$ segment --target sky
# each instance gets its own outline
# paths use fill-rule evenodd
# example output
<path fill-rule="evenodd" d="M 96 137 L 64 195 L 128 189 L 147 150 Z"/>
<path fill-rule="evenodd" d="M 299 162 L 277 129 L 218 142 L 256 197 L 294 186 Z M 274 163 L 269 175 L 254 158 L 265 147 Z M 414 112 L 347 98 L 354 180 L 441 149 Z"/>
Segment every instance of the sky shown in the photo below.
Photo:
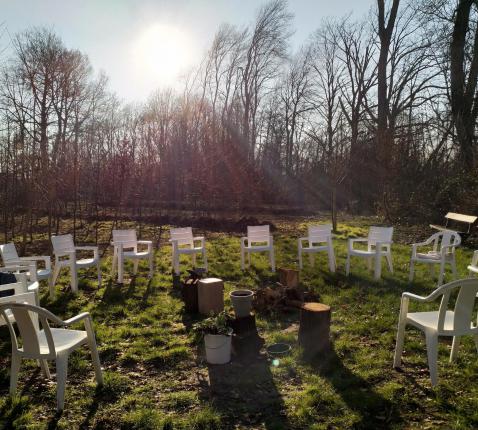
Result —
<path fill-rule="evenodd" d="M 198 64 L 210 45 L 219 26 L 226 22 L 242 28 L 252 23 L 257 12 L 263 2 L 259 0 L 0 0 L 0 21 L 7 30 L 1 43 L 8 48 L 8 38 L 31 27 L 44 26 L 56 32 L 68 48 L 78 49 L 89 57 L 91 63 L 96 72 L 103 71 L 109 78 L 109 88 L 126 102 L 143 101 L 156 89 L 170 86 L 174 87 L 191 68 Z M 295 32 L 291 39 L 291 48 L 297 50 L 318 27 L 322 19 L 328 17 L 340 17 L 349 13 L 360 18 L 367 13 L 374 0 L 289 0 L 289 10 L 294 14 L 293 25 Z"/>

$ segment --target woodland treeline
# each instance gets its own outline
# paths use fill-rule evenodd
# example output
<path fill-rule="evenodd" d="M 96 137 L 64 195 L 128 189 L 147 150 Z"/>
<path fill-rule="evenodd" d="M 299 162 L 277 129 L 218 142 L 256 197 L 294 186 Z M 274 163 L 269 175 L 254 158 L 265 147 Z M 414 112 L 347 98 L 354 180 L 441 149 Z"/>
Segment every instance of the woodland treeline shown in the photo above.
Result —
<path fill-rule="evenodd" d="M 337 209 L 358 213 L 379 213 L 392 220 L 431 220 L 451 209 L 478 214 L 478 191 L 476 126 L 478 111 L 478 2 L 471 0 L 377 0 L 364 18 L 318 19 L 318 29 L 293 53 L 288 42 L 293 32 L 290 5 L 284 0 L 273 0 L 259 8 L 254 22 L 244 29 L 225 24 L 219 28 L 202 62 L 185 78 L 181 89 L 157 91 L 141 104 L 125 104 L 109 90 L 107 76 L 95 74 L 86 54 L 65 46 L 52 29 L 34 28 L 11 37 L 12 50 L 3 50 L 0 83 L 0 203 L 5 241 L 17 233 L 30 231 L 40 216 L 48 218 L 48 234 L 56 233 L 61 218 L 71 217 L 75 224 L 88 217 L 98 218 L 107 212 L 120 213 L 126 210 L 136 214 L 170 208 L 249 211 L 258 207 L 315 208 L 331 210 L 335 222 Z"/>

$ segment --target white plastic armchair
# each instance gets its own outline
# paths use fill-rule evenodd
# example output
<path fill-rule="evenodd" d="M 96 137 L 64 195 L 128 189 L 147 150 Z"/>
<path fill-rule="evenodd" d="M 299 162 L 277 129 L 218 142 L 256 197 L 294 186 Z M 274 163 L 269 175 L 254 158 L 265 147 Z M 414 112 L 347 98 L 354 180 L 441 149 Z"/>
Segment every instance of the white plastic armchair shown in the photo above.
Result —
<path fill-rule="evenodd" d="M 50 256 L 37 256 L 19 257 L 14 243 L 0 244 L 0 252 L 4 265 L 7 269 L 13 267 L 26 273 L 31 282 L 42 281 L 47 279 L 51 296 L 53 291 L 51 261 Z M 44 267 L 39 269 L 37 266 L 38 261 L 42 263 Z"/>
<path fill-rule="evenodd" d="M 196 264 L 196 254 L 201 254 L 204 264 L 205 269 L 207 272 L 208 266 L 205 241 L 205 237 L 201 236 L 193 237 L 192 227 L 186 227 L 182 228 L 170 228 L 170 241 L 172 245 L 172 261 L 174 273 L 179 276 L 180 270 L 179 262 L 181 254 L 192 255 L 193 264 Z M 201 244 L 198 246 L 194 245 L 197 241 Z"/>
<path fill-rule="evenodd" d="M 470 275 L 472 275 L 478 273 L 478 250 L 476 250 L 473 255 L 471 263 L 467 268 L 469 271 Z"/>
<path fill-rule="evenodd" d="M 453 340 L 450 357 L 450 362 L 456 358 L 460 342 L 460 337 L 464 335 L 473 335 L 476 347 L 478 350 L 478 325 L 473 323 L 473 311 L 475 299 L 478 291 L 478 279 L 471 278 L 453 281 L 439 287 L 425 298 L 405 291 L 402 295 L 401 304 L 397 335 L 396 346 L 393 365 L 397 369 L 401 364 L 401 359 L 404 343 L 404 338 L 406 325 L 410 325 L 424 332 L 426 340 L 427 352 L 431 382 L 434 387 L 438 381 L 437 363 L 438 347 L 438 336 L 453 336 Z M 409 312 L 409 300 L 424 303 L 436 301 L 441 296 L 441 302 L 437 311 L 419 312 Z M 455 289 L 459 289 L 455 303 L 454 310 L 448 310 L 451 296 Z"/>
<path fill-rule="evenodd" d="M 55 360 L 56 364 L 57 386 L 57 411 L 64 410 L 64 398 L 67 374 L 68 357 L 71 352 L 86 344 L 89 346 L 95 371 L 97 385 L 103 385 L 103 378 L 91 316 L 86 312 L 64 321 L 45 309 L 34 305 L 23 303 L 8 302 L 0 304 L 0 314 L 7 323 L 10 332 L 12 347 L 12 356 L 10 386 L 10 394 L 14 395 L 16 391 L 19 371 L 22 359 L 35 359 L 40 361 L 45 374 L 49 378 L 50 374 L 45 360 Z M 85 331 L 65 328 L 80 321 L 84 323 Z M 61 328 L 50 327 L 50 321 Z M 9 315 L 13 315 L 13 322 Z M 18 342 L 20 336 L 22 343 Z"/>
<path fill-rule="evenodd" d="M 352 256 L 361 257 L 367 259 L 369 269 L 371 269 L 371 263 L 374 262 L 374 278 L 378 280 L 381 278 L 381 267 L 382 257 L 386 258 L 390 272 L 393 273 L 393 266 L 392 262 L 391 249 L 393 233 L 393 227 L 381 227 L 371 226 L 369 230 L 368 238 L 360 238 L 348 239 L 348 249 L 346 265 L 346 275 L 348 276 L 350 272 L 350 261 Z M 363 242 L 367 244 L 367 249 L 358 249 L 354 248 L 354 243 Z"/>
<path fill-rule="evenodd" d="M 446 230 L 434 234 L 425 241 L 420 243 L 412 244 L 412 253 L 410 261 L 410 268 L 409 281 L 412 283 L 414 276 L 415 263 L 420 263 L 429 264 L 432 270 L 432 275 L 434 265 L 440 265 L 440 271 L 438 281 L 438 285 L 442 285 L 445 272 L 445 264 L 450 264 L 453 274 L 455 280 L 457 276 L 455 253 L 455 249 L 461 244 L 461 237 L 457 232 Z M 422 247 L 431 246 L 433 243 L 433 249 L 426 252 L 419 252 L 419 248 Z"/>
<path fill-rule="evenodd" d="M 275 259 L 273 241 L 273 237 L 270 233 L 270 225 L 263 225 L 261 226 L 247 226 L 247 237 L 241 237 L 241 267 L 243 271 L 245 268 L 245 253 L 247 253 L 248 258 L 248 262 L 250 265 L 250 254 L 256 252 L 269 252 L 269 260 L 272 272 L 275 272 Z"/>
<path fill-rule="evenodd" d="M 111 244 L 114 250 L 113 254 L 112 271 L 112 277 L 118 268 L 118 282 L 123 284 L 124 276 L 124 263 L 125 259 L 131 259 L 134 263 L 134 274 L 138 273 L 137 272 L 139 260 L 144 259 L 149 262 L 149 277 L 153 277 L 153 250 L 152 241 L 146 240 L 137 240 L 136 232 L 133 228 L 129 230 L 113 230 L 113 240 Z M 139 248 L 140 244 L 142 246 L 146 246 L 146 250 L 140 251 Z"/>
<path fill-rule="evenodd" d="M 71 233 L 66 235 L 54 236 L 51 239 L 55 256 L 55 263 L 53 277 L 53 287 L 55 284 L 58 276 L 62 268 L 68 268 L 70 271 L 71 279 L 70 283 L 73 292 L 78 292 L 78 269 L 81 269 L 96 266 L 98 275 L 98 284 L 101 285 L 101 275 L 99 253 L 97 246 L 75 246 Z M 94 254 L 92 258 L 77 259 L 76 251 L 90 251 Z"/>
<path fill-rule="evenodd" d="M 35 300 L 34 304 L 39 306 L 40 302 L 39 297 L 39 281 L 29 282 L 27 277 L 25 273 L 17 272 L 13 273 L 8 270 L 13 269 L 14 271 L 14 266 L 13 266 L 7 270 L 4 268 L 0 268 L 0 272 L 5 272 L 12 273 L 15 277 L 15 282 L 4 284 L 0 284 L 0 297 L 5 298 L 13 295 L 17 295 L 21 294 L 30 293 L 34 294 Z"/>
<path fill-rule="evenodd" d="M 303 267 L 302 253 L 309 253 L 310 262 L 312 265 L 314 261 L 313 258 L 315 253 L 322 252 L 327 252 L 328 256 L 329 270 L 334 273 L 336 269 L 336 264 L 332 239 L 332 224 L 325 224 L 321 225 L 312 225 L 308 227 L 308 236 L 299 238 L 298 241 L 298 248 L 299 266 L 301 270 Z M 306 241 L 308 245 L 305 245 Z"/>

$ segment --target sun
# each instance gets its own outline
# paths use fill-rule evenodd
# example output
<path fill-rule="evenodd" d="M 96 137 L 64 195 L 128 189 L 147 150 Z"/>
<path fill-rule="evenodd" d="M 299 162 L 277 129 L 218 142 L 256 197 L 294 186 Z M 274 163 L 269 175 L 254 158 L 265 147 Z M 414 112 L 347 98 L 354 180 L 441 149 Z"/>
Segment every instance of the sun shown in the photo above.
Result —
<path fill-rule="evenodd" d="M 186 68 L 188 66 L 191 52 L 190 42 L 186 33 L 171 25 L 161 24 L 157 23 L 145 29 L 132 44 L 134 66 L 138 73 L 144 80 L 153 82 L 157 85 L 169 85 L 173 83 Z"/>

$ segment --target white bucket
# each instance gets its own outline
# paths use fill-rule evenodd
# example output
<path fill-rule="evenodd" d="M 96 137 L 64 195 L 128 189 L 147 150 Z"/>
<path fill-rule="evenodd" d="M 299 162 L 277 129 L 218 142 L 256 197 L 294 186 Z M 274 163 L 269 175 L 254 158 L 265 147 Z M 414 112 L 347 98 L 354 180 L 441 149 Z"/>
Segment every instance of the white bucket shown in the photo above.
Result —
<path fill-rule="evenodd" d="M 213 364 L 224 364 L 228 363 L 231 359 L 231 352 L 232 330 L 230 335 L 220 335 L 206 334 L 204 337 L 205 342 L 206 358 L 208 363 Z"/>
<path fill-rule="evenodd" d="M 233 305 L 236 318 L 241 318 L 249 316 L 252 308 L 253 291 L 244 289 L 240 290 L 235 290 L 230 293 L 230 297 Z"/>

